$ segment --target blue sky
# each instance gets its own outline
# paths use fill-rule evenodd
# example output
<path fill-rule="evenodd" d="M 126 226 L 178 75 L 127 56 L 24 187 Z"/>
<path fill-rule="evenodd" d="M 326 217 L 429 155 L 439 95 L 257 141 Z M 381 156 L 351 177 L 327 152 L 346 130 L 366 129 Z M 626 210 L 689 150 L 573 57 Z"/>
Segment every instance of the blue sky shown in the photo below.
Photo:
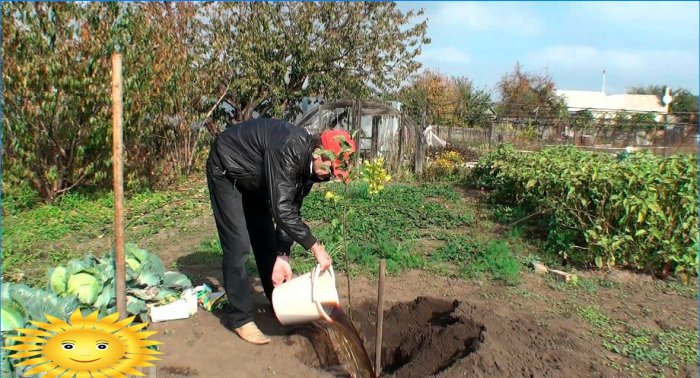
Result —
<path fill-rule="evenodd" d="M 609 94 L 622 93 L 630 86 L 661 84 L 688 89 L 698 95 L 699 69 L 699 2 L 455 2 L 398 2 L 402 10 L 424 8 L 428 23 L 428 35 L 432 40 L 418 59 L 425 67 L 453 76 L 467 76 L 480 88 L 495 91 L 495 84 L 519 62 L 525 71 L 539 74 L 550 73 L 559 89 L 576 90 L 602 90 L 602 70 L 606 70 L 606 89 Z"/>

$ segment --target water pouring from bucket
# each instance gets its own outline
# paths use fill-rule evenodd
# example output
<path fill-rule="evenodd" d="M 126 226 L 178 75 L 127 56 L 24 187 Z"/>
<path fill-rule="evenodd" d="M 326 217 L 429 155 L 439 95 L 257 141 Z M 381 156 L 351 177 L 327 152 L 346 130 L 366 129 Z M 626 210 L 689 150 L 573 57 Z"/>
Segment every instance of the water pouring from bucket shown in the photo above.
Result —
<path fill-rule="evenodd" d="M 355 327 L 341 307 L 335 283 L 335 275 L 332 267 L 322 272 L 318 264 L 312 271 L 284 283 L 274 289 L 272 296 L 272 304 L 278 320 L 282 325 L 295 325 L 324 320 L 328 325 L 326 331 L 340 359 L 346 363 L 345 368 L 350 372 L 352 377 L 365 378 L 375 378 L 375 373 L 361 337 Z"/>
<path fill-rule="evenodd" d="M 340 304 L 335 282 L 335 276 L 332 266 L 321 272 L 321 266 L 317 265 L 312 271 L 284 283 L 274 289 L 272 296 L 272 306 L 279 322 L 283 325 L 303 324 L 321 320 L 332 323 L 331 313 Z"/>

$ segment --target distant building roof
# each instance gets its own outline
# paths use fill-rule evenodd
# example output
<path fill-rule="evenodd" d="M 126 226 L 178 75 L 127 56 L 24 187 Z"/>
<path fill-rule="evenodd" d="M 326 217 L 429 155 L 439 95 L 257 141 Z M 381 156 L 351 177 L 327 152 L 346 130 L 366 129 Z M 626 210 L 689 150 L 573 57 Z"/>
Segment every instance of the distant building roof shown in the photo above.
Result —
<path fill-rule="evenodd" d="M 560 90 L 556 90 L 557 95 L 563 96 L 567 105 L 568 111 L 577 111 L 589 109 L 593 111 L 619 111 L 667 113 L 667 109 L 656 95 L 626 94 L 607 95 L 598 91 Z"/>

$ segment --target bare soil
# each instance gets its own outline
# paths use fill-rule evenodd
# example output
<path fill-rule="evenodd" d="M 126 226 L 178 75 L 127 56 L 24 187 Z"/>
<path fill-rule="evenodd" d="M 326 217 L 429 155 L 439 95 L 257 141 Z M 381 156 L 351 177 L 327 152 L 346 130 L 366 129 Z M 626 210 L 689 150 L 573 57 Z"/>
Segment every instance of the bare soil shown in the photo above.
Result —
<path fill-rule="evenodd" d="M 624 321 L 626 325 L 656 330 L 673 328 L 698 329 L 697 298 L 663 288 L 650 278 L 588 273 L 589 278 L 609 279 L 614 285 L 599 287 L 595 292 L 559 290 L 550 279 L 526 271 L 522 273 L 522 284 L 512 287 L 492 282 L 468 281 L 438 276 L 424 271 L 410 271 L 386 278 L 384 325 L 382 349 L 382 377 L 463 377 L 622 377 L 643 375 L 621 367 L 634 361 L 604 349 L 600 336 L 592 326 L 577 315 L 575 309 L 581 306 L 595 306 L 612 319 Z M 344 377 L 352 375 L 342 365 L 319 324 L 285 327 L 278 323 L 257 279 L 251 278 L 256 324 L 273 339 L 269 345 L 257 346 L 244 342 L 222 325 L 218 315 L 201 309 L 189 319 L 151 324 L 148 328 L 159 332 L 151 338 L 161 341 L 162 358 L 156 365 L 157 377 Z M 221 280 L 220 261 L 193 252 L 199 244 L 211 238 L 216 231 L 208 213 L 190 222 L 188 233 L 169 234 L 165 231 L 149 239 L 149 250 L 160 254 L 167 267 L 176 266 L 190 277 L 195 285 L 207 283 L 217 289 Z M 346 278 L 338 274 L 337 284 L 343 308 L 350 313 L 373 363 L 375 358 L 375 340 L 377 284 L 375 279 L 361 276 L 351 278 L 351 303 L 347 296 Z M 679 371 L 665 370 L 666 376 L 698 377 L 698 367 L 682 366 Z"/>
<path fill-rule="evenodd" d="M 385 315 L 386 329 L 382 338 L 382 354 L 381 365 L 383 374 L 399 377 L 422 377 L 441 373 L 449 369 L 458 361 L 477 351 L 484 341 L 484 326 L 465 314 L 463 304 L 456 300 L 451 302 L 430 297 L 418 297 L 413 302 L 395 304 Z M 376 314 L 376 303 L 365 302 L 356 316 L 365 340 L 376 341 L 376 319 L 366 318 L 361 314 Z M 370 353 L 375 357 L 376 343 L 369 344 Z"/>

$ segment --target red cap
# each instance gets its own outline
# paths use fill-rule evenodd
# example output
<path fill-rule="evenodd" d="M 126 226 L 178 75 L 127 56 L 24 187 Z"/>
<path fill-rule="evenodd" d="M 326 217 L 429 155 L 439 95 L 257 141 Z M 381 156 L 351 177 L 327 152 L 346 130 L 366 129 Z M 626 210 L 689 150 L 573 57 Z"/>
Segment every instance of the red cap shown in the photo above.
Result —
<path fill-rule="evenodd" d="M 321 142 L 324 149 L 332 151 L 336 155 L 336 159 L 332 164 L 333 172 L 334 176 L 338 177 L 344 180 L 348 180 L 348 172 L 340 169 L 340 164 L 343 158 L 348 164 L 350 161 L 350 155 L 356 151 L 356 145 L 354 140 L 347 131 L 340 129 L 335 129 L 331 130 L 327 130 L 321 133 Z M 350 145 L 351 151 L 343 153 L 343 157 L 339 155 L 342 148 L 340 140 L 344 140 Z"/>

